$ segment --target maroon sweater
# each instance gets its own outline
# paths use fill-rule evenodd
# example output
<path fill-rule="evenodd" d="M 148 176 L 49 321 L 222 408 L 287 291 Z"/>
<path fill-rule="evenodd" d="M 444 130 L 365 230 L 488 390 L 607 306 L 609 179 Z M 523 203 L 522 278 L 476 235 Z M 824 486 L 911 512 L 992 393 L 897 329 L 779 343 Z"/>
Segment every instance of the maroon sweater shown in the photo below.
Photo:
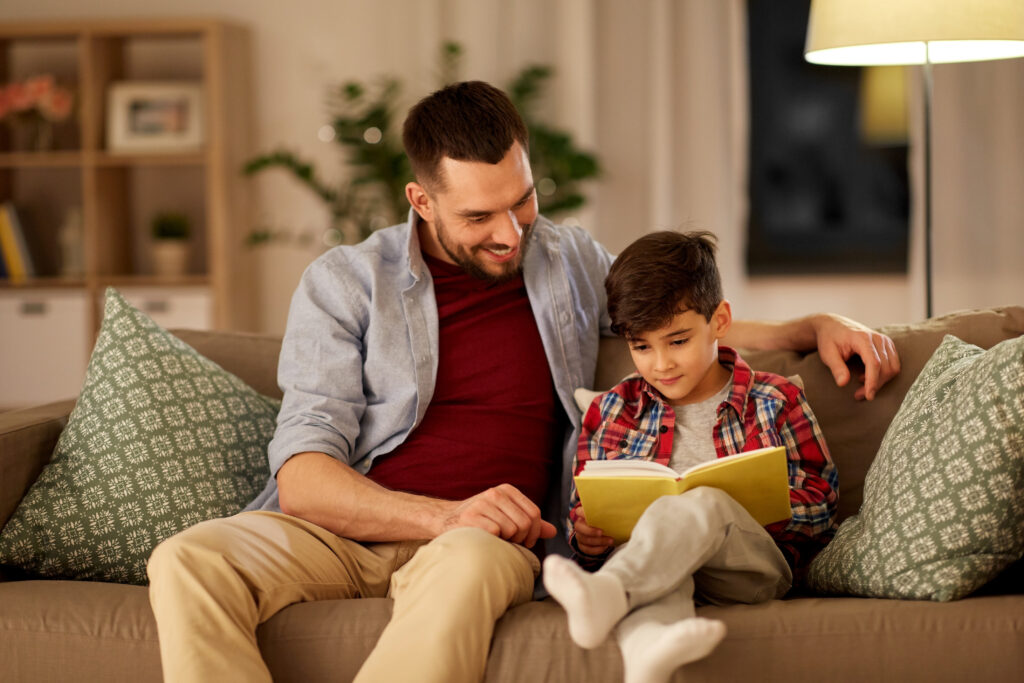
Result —
<path fill-rule="evenodd" d="M 461 268 L 424 255 L 434 281 L 439 320 L 439 355 L 436 388 L 424 417 L 405 442 L 390 453 L 377 457 L 367 476 L 387 488 L 454 500 L 464 499 L 504 482 L 514 485 L 539 506 L 543 501 L 560 448 L 562 422 L 558 419 L 556 392 L 522 277 L 491 286 L 464 273 Z"/>

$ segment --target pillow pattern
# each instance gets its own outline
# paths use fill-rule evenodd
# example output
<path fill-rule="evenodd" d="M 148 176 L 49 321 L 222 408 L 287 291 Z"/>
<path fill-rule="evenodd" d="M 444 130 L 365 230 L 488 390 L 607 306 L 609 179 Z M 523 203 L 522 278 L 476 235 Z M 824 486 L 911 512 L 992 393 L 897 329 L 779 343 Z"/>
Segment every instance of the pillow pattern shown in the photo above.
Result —
<path fill-rule="evenodd" d="M 961 598 L 985 584 L 1024 554 L 1024 393 L 1024 337 L 1003 341 L 987 351 L 947 335 L 910 389 L 893 420 L 866 477 L 864 499 L 859 513 L 842 522 L 834 539 L 811 564 L 807 584 L 816 591 L 891 598 L 950 600 Z"/>
<path fill-rule="evenodd" d="M 152 549 L 162 540 L 198 522 L 237 513 L 262 490 L 270 474 L 265 450 L 274 430 L 279 403 L 261 395 L 163 329 L 124 300 L 114 289 L 107 289 L 103 323 L 89 363 L 83 388 L 51 459 L 0 534 L 0 562 L 40 576 L 146 584 L 145 566 Z"/>

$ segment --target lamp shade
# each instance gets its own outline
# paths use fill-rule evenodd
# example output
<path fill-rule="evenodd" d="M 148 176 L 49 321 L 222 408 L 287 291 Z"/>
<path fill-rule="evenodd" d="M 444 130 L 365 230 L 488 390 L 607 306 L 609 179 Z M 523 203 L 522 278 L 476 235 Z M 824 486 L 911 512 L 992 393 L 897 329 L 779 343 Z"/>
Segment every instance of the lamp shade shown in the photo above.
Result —
<path fill-rule="evenodd" d="M 805 59 L 811 63 L 839 65 L 888 65 L 959 62 L 1024 57 L 1024 0 L 812 0 L 805 50 Z"/>

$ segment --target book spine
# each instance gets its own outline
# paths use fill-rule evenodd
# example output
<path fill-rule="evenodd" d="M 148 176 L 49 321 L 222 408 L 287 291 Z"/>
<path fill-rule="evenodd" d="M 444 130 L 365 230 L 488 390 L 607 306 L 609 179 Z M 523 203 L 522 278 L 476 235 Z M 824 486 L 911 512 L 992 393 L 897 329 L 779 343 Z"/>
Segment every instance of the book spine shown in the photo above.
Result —
<path fill-rule="evenodd" d="M 0 251 L 6 263 L 6 269 L 11 282 L 15 284 L 23 282 L 27 279 L 25 269 L 19 253 L 18 247 L 5 205 L 0 208 Z"/>
<path fill-rule="evenodd" d="M 28 248 L 23 226 L 13 203 L 7 201 L 2 207 L 5 214 L 10 225 L 21 261 L 25 276 L 29 278 L 35 277 L 36 273 L 35 265 L 31 252 Z"/>

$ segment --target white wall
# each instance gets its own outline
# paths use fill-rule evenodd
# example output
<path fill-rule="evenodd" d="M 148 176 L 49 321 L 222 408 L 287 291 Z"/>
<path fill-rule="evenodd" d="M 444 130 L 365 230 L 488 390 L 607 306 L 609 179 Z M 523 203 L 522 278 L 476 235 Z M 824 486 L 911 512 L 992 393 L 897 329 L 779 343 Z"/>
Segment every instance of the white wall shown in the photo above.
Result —
<path fill-rule="evenodd" d="M 252 34 L 256 102 L 254 114 L 258 150 L 287 146 L 314 160 L 323 174 L 337 180 L 343 172 L 337 144 L 319 142 L 315 133 L 325 121 L 325 88 L 348 79 L 393 73 L 405 82 L 407 104 L 435 88 L 436 54 L 442 39 L 457 39 L 467 50 L 462 76 L 503 83 L 528 62 L 555 64 L 559 70 L 545 112 L 598 151 L 608 173 L 592 187 L 592 207 L 581 214 L 582 223 L 615 252 L 650 229 L 692 225 L 716 231 L 721 237 L 721 262 L 727 292 L 739 317 L 782 318 L 820 310 L 832 310 L 874 325 L 919 318 L 924 314 L 919 244 L 915 238 L 910 276 L 827 276 L 748 279 L 743 271 L 742 134 L 743 83 L 730 76 L 741 62 L 742 0 L 557 0 L 154 0 L 143 4 L 132 0 L 2 0 L 0 19 L 149 16 L 219 16 L 245 24 Z M 987 149 L 1008 147 L 998 131 L 1009 131 L 1023 142 L 1024 66 L 967 65 L 971 70 L 936 74 L 937 104 L 956 110 L 935 133 L 968 148 L 986 178 L 1012 178 L 1013 182 L 960 183 L 958 176 L 936 174 L 936 183 L 945 194 L 936 226 L 936 311 L 1021 302 L 1024 282 L 1017 265 L 1024 253 L 1019 164 L 1012 175 L 987 168 Z M 322 206 L 284 176 L 272 171 L 249 181 L 257 222 L 320 234 L 328 222 Z M 303 268 L 321 250 L 278 244 L 258 250 L 261 329 L 276 333 L 283 331 L 289 299 Z M 984 218 L 984 254 L 963 271 L 965 219 Z M 991 90 L 974 85 L 973 102 L 955 97 L 964 82 L 977 83 L 980 72 Z M 941 146 L 951 167 L 964 151 Z M 723 111 L 730 112 L 717 128 L 706 129 Z M 980 128 L 989 131 L 979 144 L 972 143 Z"/>

